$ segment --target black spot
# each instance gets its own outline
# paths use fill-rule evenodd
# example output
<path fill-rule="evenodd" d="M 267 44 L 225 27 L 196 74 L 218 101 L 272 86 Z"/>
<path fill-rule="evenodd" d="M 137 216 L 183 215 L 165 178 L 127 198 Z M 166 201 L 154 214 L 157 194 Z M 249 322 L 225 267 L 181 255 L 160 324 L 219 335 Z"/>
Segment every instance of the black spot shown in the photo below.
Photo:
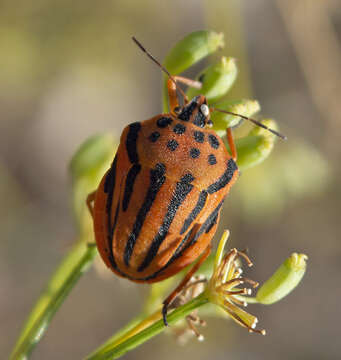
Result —
<path fill-rule="evenodd" d="M 138 134 L 141 128 L 141 124 L 139 122 L 135 122 L 135 123 L 130 124 L 129 129 L 126 140 L 126 147 L 128 154 L 129 159 L 131 163 L 138 163 L 137 144 L 137 142 Z"/>
<path fill-rule="evenodd" d="M 157 126 L 161 128 L 164 128 L 168 126 L 172 123 L 172 119 L 168 117 L 162 117 L 157 120 Z"/>
<path fill-rule="evenodd" d="M 230 182 L 233 177 L 234 173 L 238 170 L 236 163 L 231 159 L 229 159 L 227 163 L 227 168 L 226 170 L 220 178 L 214 183 L 210 185 L 207 189 L 208 193 L 212 194 L 218 191 L 223 188 Z"/>
<path fill-rule="evenodd" d="M 200 150 L 196 148 L 192 148 L 190 151 L 190 156 L 193 158 L 198 158 L 200 155 Z"/>
<path fill-rule="evenodd" d="M 139 164 L 134 164 L 129 171 L 126 178 L 124 194 L 122 203 L 122 207 L 123 211 L 126 211 L 128 207 L 130 199 L 132 194 L 135 181 L 137 176 L 141 170 L 141 165 Z"/>
<path fill-rule="evenodd" d="M 131 232 L 128 238 L 125 249 L 124 256 L 124 261 L 127 266 L 129 266 L 130 257 L 131 257 L 134 247 L 139 235 L 147 215 L 151 208 L 161 187 L 164 183 L 166 179 L 165 174 L 166 169 L 164 164 L 158 163 L 155 168 L 150 170 L 150 183 L 143 203 L 136 217 L 136 219 Z"/>
<path fill-rule="evenodd" d="M 156 131 L 152 133 L 151 133 L 149 137 L 149 140 L 154 143 L 155 142 L 157 141 L 160 136 L 160 133 Z"/>
<path fill-rule="evenodd" d="M 173 130 L 174 132 L 175 133 L 179 135 L 183 134 L 186 130 L 186 127 L 182 124 L 176 124 Z"/>
<path fill-rule="evenodd" d="M 208 139 L 210 144 L 212 148 L 217 149 L 219 148 L 219 144 L 220 145 L 218 140 L 217 137 L 211 134 L 209 135 L 209 139 Z"/>
<path fill-rule="evenodd" d="M 175 151 L 179 145 L 179 144 L 176 140 L 172 139 L 173 140 L 168 141 L 167 146 L 167 148 L 171 150 L 171 151 Z"/>
<path fill-rule="evenodd" d="M 193 188 L 194 186 L 188 182 L 192 178 L 193 178 L 191 174 L 186 174 L 176 185 L 175 189 L 174 194 L 168 206 L 167 212 L 163 220 L 163 222 L 153 240 L 146 256 L 141 264 L 138 269 L 139 272 L 141 272 L 152 262 L 158 251 L 162 243 L 166 237 L 169 229 L 175 217 L 178 210 L 181 205 Z M 187 181 L 183 181 L 184 178 Z"/>
<path fill-rule="evenodd" d="M 215 165 L 217 162 L 216 158 L 214 154 L 210 154 L 208 157 L 208 163 L 211 165 Z"/>
<path fill-rule="evenodd" d="M 186 174 L 182 177 L 180 181 L 183 182 L 189 183 L 194 181 L 194 179 L 195 179 L 193 175 L 189 173 Z"/>
<path fill-rule="evenodd" d="M 198 111 L 194 118 L 193 124 L 202 128 L 204 128 L 206 123 L 206 117 L 199 111 Z"/>
<path fill-rule="evenodd" d="M 197 141 L 199 143 L 203 143 L 205 139 L 205 136 L 203 132 L 199 131 L 194 131 L 194 137 L 195 141 Z"/>
<path fill-rule="evenodd" d="M 189 215 L 184 222 L 180 232 L 180 235 L 184 234 L 199 214 L 204 207 L 207 199 L 208 194 L 207 191 L 204 190 L 200 192 L 199 197 L 195 206 Z"/>

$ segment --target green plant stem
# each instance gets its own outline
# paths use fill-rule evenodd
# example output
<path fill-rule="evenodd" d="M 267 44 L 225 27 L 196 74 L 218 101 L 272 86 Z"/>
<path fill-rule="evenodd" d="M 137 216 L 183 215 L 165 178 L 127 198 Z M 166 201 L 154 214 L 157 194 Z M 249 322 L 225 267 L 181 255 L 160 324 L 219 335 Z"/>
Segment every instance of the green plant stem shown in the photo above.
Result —
<path fill-rule="evenodd" d="M 39 298 L 31 312 L 18 339 L 10 358 L 11 360 L 26 359 L 32 351 L 34 347 L 41 339 L 54 315 L 69 293 L 78 281 L 82 274 L 88 269 L 97 253 L 96 247 L 91 245 L 87 245 L 85 240 L 79 240 L 64 259 L 50 280 L 46 288 Z"/>
<path fill-rule="evenodd" d="M 87 357 L 88 360 L 116 359 L 160 333 L 166 328 L 163 322 L 160 309 L 140 322 L 138 325 L 112 342 L 106 342 L 106 344 Z M 205 292 L 186 304 L 176 309 L 171 313 L 166 317 L 170 326 L 186 316 L 194 310 L 208 303 L 208 298 Z"/>

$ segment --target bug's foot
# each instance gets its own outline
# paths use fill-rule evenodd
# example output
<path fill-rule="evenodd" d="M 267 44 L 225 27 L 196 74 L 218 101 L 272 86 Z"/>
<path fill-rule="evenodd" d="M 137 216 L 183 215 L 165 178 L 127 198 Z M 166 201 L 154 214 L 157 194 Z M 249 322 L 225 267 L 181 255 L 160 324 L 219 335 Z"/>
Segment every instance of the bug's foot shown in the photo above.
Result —
<path fill-rule="evenodd" d="M 162 315 L 164 324 L 167 328 L 169 325 L 167 319 L 168 304 L 165 304 L 164 302 L 162 309 Z"/>

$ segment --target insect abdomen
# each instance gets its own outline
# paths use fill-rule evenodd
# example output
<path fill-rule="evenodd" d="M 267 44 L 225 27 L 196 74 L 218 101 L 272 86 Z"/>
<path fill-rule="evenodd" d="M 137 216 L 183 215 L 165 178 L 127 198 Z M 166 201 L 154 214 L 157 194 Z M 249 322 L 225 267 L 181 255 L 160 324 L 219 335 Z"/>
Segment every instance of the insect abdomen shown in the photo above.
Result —
<path fill-rule="evenodd" d="M 221 172 L 200 187 L 201 182 L 191 173 L 196 167 L 190 169 L 180 162 L 175 175 L 174 168 L 160 157 L 157 163 L 155 155 L 152 163 L 142 154 L 143 144 L 149 131 L 145 131 L 143 123 L 135 123 L 128 126 L 122 134 L 120 146 L 112 166 L 103 179 L 96 196 L 95 205 L 95 227 L 96 239 L 101 255 L 108 267 L 118 274 L 134 281 L 145 282 L 159 281 L 172 275 L 193 261 L 205 249 L 215 233 L 217 220 L 221 209 L 222 202 L 237 175 L 237 168 L 233 160 L 220 154 Z"/>

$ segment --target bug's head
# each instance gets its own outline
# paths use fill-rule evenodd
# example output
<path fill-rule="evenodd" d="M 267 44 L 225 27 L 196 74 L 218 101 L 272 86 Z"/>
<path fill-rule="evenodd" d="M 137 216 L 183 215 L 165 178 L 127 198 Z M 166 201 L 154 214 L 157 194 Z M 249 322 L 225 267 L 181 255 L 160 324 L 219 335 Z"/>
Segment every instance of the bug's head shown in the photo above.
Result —
<path fill-rule="evenodd" d="M 178 119 L 183 121 L 190 122 L 199 127 L 203 128 L 207 126 L 210 127 L 213 125 L 210 119 L 210 110 L 207 104 L 206 96 L 202 95 L 197 95 L 199 96 L 194 97 L 190 102 L 182 107 L 175 108 L 174 110 Z"/>

